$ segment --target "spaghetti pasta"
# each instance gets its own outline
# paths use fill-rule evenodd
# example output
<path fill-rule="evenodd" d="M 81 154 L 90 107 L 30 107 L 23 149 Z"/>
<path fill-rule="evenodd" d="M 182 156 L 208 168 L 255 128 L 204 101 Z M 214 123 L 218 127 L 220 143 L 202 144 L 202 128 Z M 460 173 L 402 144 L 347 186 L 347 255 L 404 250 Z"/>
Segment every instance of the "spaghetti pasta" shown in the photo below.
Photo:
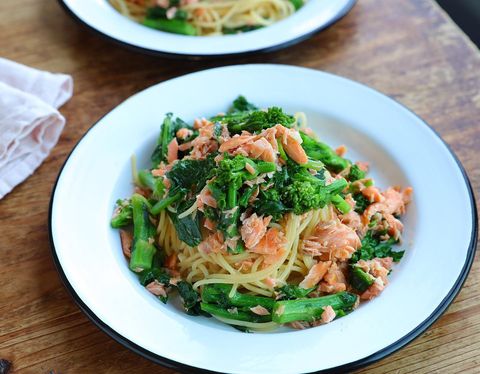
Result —
<path fill-rule="evenodd" d="M 132 225 L 133 236 L 128 240 L 129 230 L 121 230 L 123 253 L 130 255 L 129 268 L 139 274 L 141 283 L 164 302 L 175 288 L 182 297 L 185 309 L 190 314 L 207 314 L 236 327 L 264 331 L 282 324 L 294 322 L 296 327 L 316 326 L 351 312 L 361 299 L 368 300 L 379 295 L 388 282 L 388 276 L 393 261 L 399 261 L 403 253 L 392 251 L 392 245 L 399 240 L 403 226 L 397 218 L 404 213 L 412 192 L 411 188 L 390 188 L 382 193 L 366 175 L 367 170 L 342 157 L 325 144 L 318 141 L 308 127 L 305 114 L 288 115 L 280 108 L 259 109 L 240 95 L 227 113 L 207 119 L 197 119 L 192 126 L 168 113 L 163 123 L 157 146 L 152 155 L 152 167 L 148 170 L 137 171 L 135 157 L 132 158 L 132 171 L 136 189 L 130 199 L 119 200 L 111 224 L 115 229 Z"/>
<path fill-rule="evenodd" d="M 209 35 L 219 35 L 252 30 L 261 27 L 265 27 L 290 16 L 296 11 L 296 7 L 303 2 L 284 0 L 202 0 L 163 1 L 147 0 L 142 1 L 136 0 L 109 0 L 110 4 L 123 15 L 137 22 L 143 23 L 149 26 L 155 27 L 155 23 L 143 22 L 147 19 L 157 19 L 183 21 L 190 23 L 196 35 L 204 36 Z M 162 31 L 170 31 L 167 24 Z M 179 33 L 184 33 L 179 29 Z"/>

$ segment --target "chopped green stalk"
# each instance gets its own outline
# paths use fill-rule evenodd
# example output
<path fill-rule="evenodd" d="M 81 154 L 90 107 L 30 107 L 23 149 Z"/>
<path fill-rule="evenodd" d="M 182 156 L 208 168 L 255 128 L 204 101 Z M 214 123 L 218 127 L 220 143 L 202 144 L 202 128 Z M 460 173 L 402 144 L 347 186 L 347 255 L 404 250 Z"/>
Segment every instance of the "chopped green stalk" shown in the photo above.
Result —
<path fill-rule="evenodd" d="M 317 287 L 307 288 L 307 289 L 291 284 L 286 284 L 277 290 L 277 300 L 289 300 L 307 297 L 310 293 L 314 291 Z"/>
<path fill-rule="evenodd" d="M 277 144 L 279 153 L 281 158 L 286 161 L 288 160 L 288 157 L 286 153 L 280 140 L 281 139 L 277 139 Z"/>
<path fill-rule="evenodd" d="M 186 21 L 178 19 L 144 19 L 142 23 L 146 26 L 152 28 L 171 33 L 193 36 L 197 35 L 197 31 L 195 27 Z"/>
<path fill-rule="evenodd" d="M 271 316 L 269 315 L 263 316 L 255 314 L 249 311 L 240 310 L 236 307 L 225 309 L 220 306 L 212 304 L 208 304 L 203 302 L 199 305 L 201 306 L 201 310 L 210 314 L 216 316 L 223 318 L 242 321 L 258 323 L 267 322 L 271 322 Z"/>
<path fill-rule="evenodd" d="M 208 184 L 208 187 L 211 192 L 217 203 L 217 207 L 220 209 L 224 209 L 226 206 L 226 195 L 222 190 L 220 187 L 213 183 L 209 183 L 211 184 Z"/>
<path fill-rule="evenodd" d="M 184 196 L 181 192 L 178 192 L 172 196 L 169 196 L 159 201 L 152 207 L 151 212 L 154 215 L 158 215 L 161 211 L 165 209 L 170 205 L 179 200 Z"/>
<path fill-rule="evenodd" d="M 172 123 L 172 114 L 168 113 L 165 118 L 162 124 L 161 131 L 157 143 L 156 147 L 151 157 L 152 165 L 155 169 L 159 165 L 161 161 L 166 161 L 167 159 L 168 145 L 173 138 L 171 133 Z"/>
<path fill-rule="evenodd" d="M 267 162 L 261 161 L 257 163 L 257 170 L 259 174 L 264 173 L 274 172 L 276 169 L 276 167 L 275 163 L 271 162 Z"/>
<path fill-rule="evenodd" d="M 239 200 L 239 204 L 240 206 L 245 208 L 248 206 L 249 202 L 250 199 L 257 187 L 258 186 L 251 186 L 253 187 L 249 187 L 243 194 Z"/>
<path fill-rule="evenodd" d="M 304 167 L 310 169 L 317 170 L 317 171 L 322 169 L 324 166 L 323 162 L 322 162 L 318 160 L 314 160 L 310 159 L 307 163 L 302 165 Z"/>
<path fill-rule="evenodd" d="M 236 206 L 237 206 L 237 191 L 238 187 L 234 184 L 236 183 L 231 183 L 229 186 L 227 196 L 227 205 L 230 210 Z"/>
<path fill-rule="evenodd" d="M 161 178 L 154 177 L 149 170 L 141 170 L 138 174 L 139 182 L 142 187 L 149 188 L 152 192 L 152 197 L 156 199 L 160 199 L 164 192 L 165 187 Z"/>
<path fill-rule="evenodd" d="M 322 161 L 326 166 L 329 169 L 335 172 L 339 172 L 346 168 L 346 167 L 350 165 L 349 161 L 337 155 L 334 150 L 327 145 L 314 139 L 306 134 L 302 132 L 300 132 L 303 141 L 302 146 L 309 158 Z"/>
<path fill-rule="evenodd" d="M 131 199 L 133 215 L 134 232 L 133 239 L 133 246 L 129 265 L 131 270 L 135 272 L 140 272 L 151 268 L 152 266 L 153 257 L 156 252 L 156 248 L 154 244 L 154 238 L 156 233 L 156 229 L 150 221 L 149 213 L 148 209 L 149 205 L 145 198 L 138 194 L 134 194 Z"/>
<path fill-rule="evenodd" d="M 132 223 L 132 217 L 133 215 L 131 203 L 128 199 L 123 200 L 117 200 L 116 204 L 117 206 L 114 212 L 114 214 L 111 220 L 111 227 L 117 229 L 128 225 Z"/>
<path fill-rule="evenodd" d="M 332 194 L 337 194 L 344 190 L 348 183 L 345 179 L 338 179 L 326 186 L 325 187 L 326 191 Z"/>
<path fill-rule="evenodd" d="M 369 187 L 374 185 L 374 181 L 371 179 L 369 179 L 365 181 L 364 184 L 367 187 Z"/>
<path fill-rule="evenodd" d="M 375 279 L 373 276 L 367 273 L 357 266 L 352 266 L 350 274 L 350 278 L 349 278 L 351 286 L 357 291 L 361 293 L 365 291 L 374 283 Z"/>
<path fill-rule="evenodd" d="M 355 306 L 358 296 L 344 291 L 336 294 L 315 298 L 300 299 L 294 300 L 277 301 L 274 305 L 272 320 L 277 323 L 282 324 L 295 321 L 306 321 L 310 322 L 320 318 L 326 306 L 330 306 L 335 310 L 340 310 L 349 311 Z"/>
<path fill-rule="evenodd" d="M 228 284 L 206 284 L 202 291 L 202 301 L 208 303 L 212 303 L 221 305 L 225 307 L 233 306 L 247 308 L 251 308 L 259 305 L 271 311 L 275 302 L 274 298 L 270 298 L 259 296 L 255 296 L 236 292 L 230 297 L 230 293 L 232 286 Z"/>
<path fill-rule="evenodd" d="M 347 214 L 351 210 L 351 206 L 339 195 L 335 195 L 331 197 L 331 200 L 332 202 L 339 211 L 343 214 Z"/>

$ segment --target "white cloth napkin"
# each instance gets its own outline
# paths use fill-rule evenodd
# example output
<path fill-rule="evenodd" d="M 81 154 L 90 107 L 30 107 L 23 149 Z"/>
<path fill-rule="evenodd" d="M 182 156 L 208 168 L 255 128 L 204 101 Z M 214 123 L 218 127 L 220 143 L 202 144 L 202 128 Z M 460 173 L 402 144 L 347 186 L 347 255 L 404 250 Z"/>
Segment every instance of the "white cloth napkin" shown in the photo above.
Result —
<path fill-rule="evenodd" d="M 73 88 L 73 82 L 70 76 L 62 74 L 54 74 L 35 69 L 4 59 L 0 57 L 0 199 L 30 175 L 43 161 L 57 142 L 65 123 L 65 119 L 56 109 L 65 103 L 72 96 Z"/>

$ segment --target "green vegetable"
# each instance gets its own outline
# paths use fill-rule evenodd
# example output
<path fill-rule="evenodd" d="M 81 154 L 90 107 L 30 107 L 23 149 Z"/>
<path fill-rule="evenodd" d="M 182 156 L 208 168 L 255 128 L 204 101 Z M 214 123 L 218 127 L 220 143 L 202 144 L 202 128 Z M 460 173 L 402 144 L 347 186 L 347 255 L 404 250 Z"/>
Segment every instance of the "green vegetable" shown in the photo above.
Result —
<path fill-rule="evenodd" d="M 373 276 L 367 273 L 357 266 L 352 266 L 350 272 L 350 276 L 349 278 L 351 286 L 357 291 L 361 293 L 365 291 L 374 283 L 375 279 Z"/>
<path fill-rule="evenodd" d="M 162 178 L 154 177 L 149 170 L 141 170 L 138 174 L 139 181 L 141 186 L 145 188 L 149 188 L 152 192 L 152 197 L 155 199 L 160 199 L 164 193 L 165 189 Z"/>
<path fill-rule="evenodd" d="M 180 20 L 187 20 L 188 17 L 188 13 L 184 10 L 180 9 L 176 9 L 178 10 L 175 13 L 174 18 Z"/>
<path fill-rule="evenodd" d="M 180 200 L 183 196 L 182 192 L 178 192 L 172 196 L 165 197 L 165 198 L 159 201 L 152 207 L 151 212 L 154 215 L 158 215 L 161 211 L 165 209 L 172 204 Z"/>
<path fill-rule="evenodd" d="M 166 8 L 155 6 L 157 7 L 150 7 L 146 9 L 146 13 L 145 18 L 150 19 L 166 18 L 166 13 L 167 9 Z"/>
<path fill-rule="evenodd" d="M 162 124 L 160 133 L 155 150 L 152 154 L 151 158 L 152 164 L 152 168 L 157 168 L 161 161 L 167 162 L 168 145 L 174 138 L 177 131 L 181 128 L 187 128 L 191 129 L 192 127 L 185 122 L 179 118 L 173 119 L 173 114 L 168 112 Z"/>
<path fill-rule="evenodd" d="M 209 186 L 208 187 L 211 192 L 217 203 L 217 207 L 222 210 L 226 207 L 226 201 L 227 195 L 225 191 L 223 190 L 226 188 L 225 184 L 224 186 L 218 186 L 217 183 L 211 183 L 207 185 Z"/>
<path fill-rule="evenodd" d="M 244 96 L 240 95 L 234 101 L 228 113 L 243 112 L 249 111 L 253 111 L 258 109 L 255 105 L 249 102 L 248 101 Z"/>
<path fill-rule="evenodd" d="M 352 310 L 356 303 L 358 296 L 354 294 L 346 292 L 341 292 L 336 294 L 315 298 L 311 298 L 292 300 L 277 301 L 274 305 L 272 320 L 277 323 L 282 324 L 295 321 L 304 321 L 311 322 L 320 318 L 324 311 L 323 307 L 330 306 L 335 310 L 341 310 L 346 313 Z"/>
<path fill-rule="evenodd" d="M 145 198 L 138 194 L 134 194 L 131 199 L 131 202 L 133 214 L 133 220 L 134 228 L 132 249 L 129 267 L 133 271 L 138 273 L 151 268 L 153 257 L 157 250 L 154 244 L 154 238 L 156 233 L 156 229 L 150 221 L 149 212 L 149 205 Z"/>
<path fill-rule="evenodd" d="M 211 173 L 215 168 L 214 156 L 210 156 L 203 160 L 183 159 L 175 163 L 172 168 L 167 174 L 167 178 L 171 181 L 171 187 L 169 193 L 170 197 L 179 191 L 185 193 L 189 192 L 198 193 L 205 186 L 207 178 L 208 180 Z"/>
<path fill-rule="evenodd" d="M 139 275 L 140 279 L 139 277 L 140 282 L 144 287 L 155 280 L 165 285 L 165 286 L 169 286 L 170 284 L 170 275 L 168 275 L 164 269 L 158 268 L 150 268 L 152 269 L 145 270 L 141 273 Z"/>
<path fill-rule="evenodd" d="M 280 139 L 277 139 L 277 145 L 280 157 L 282 159 L 285 161 L 289 160 L 288 159 L 288 157 L 283 147 L 282 143 Z"/>
<path fill-rule="evenodd" d="M 302 298 L 305 298 L 312 292 L 316 289 L 316 287 L 308 288 L 307 289 L 300 287 L 296 285 L 288 284 L 286 284 L 286 285 L 278 289 L 278 299 L 281 300 L 290 300 Z"/>
<path fill-rule="evenodd" d="M 287 169 L 283 168 L 282 170 L 275 172 L 272 179 L 267 183 L 269 184 L 273 182 L 273 186 L 267 190 L 261 189 L 257 198 L 254 204 L 254 209 L 257 215 L 263 215 L 267 216 L 270 215 L 273 217 L 273 221 L 278 221 L 282 218 L 284 214 L 291 210 L 285 206 L 281 200 L 281 196 L 282 192 L 290 182 L 290 178 Z"/>
<path fill-rule="evenodd" d="M 143 20 L 142 24 L 148 27 L 160 30 L 166 32 L 185 35 L 192 36 L 197 36 L 197 29 L 193 25 L 186 21 L 181 19 L 165 19 L 159 18 L 157 19 L 147 18 Z"/>
<path fill-rule="evenodd" d="M 257 132 L 270 127 L 280 124 L 289 127 L 293 124 L 294 120 L 292 116 L 285 114 L 281 108 L 275 107 L 271 107 L 265 111 L 261 110 L 241 112 L 235 112 L 221 116 L 212 117 L 211 121 L 217 121 L 226 124 L 231 133 L 241 133 L 242 131 Z"/>
<path fill-rule="evenodd" d="M 132 223 L 133 213 L 131 204 L 129 199 L 120 199 L 116 201 L 116 207 L 114 213 L 114 215 L 111 220 L 111 227 L 117 229 L 128 225 Z"/>
<path fill-rule="evenodd" d="M 188 246 L 194 247 L 198 245 L 202 240 L 202 235 L 200 229 L 200 218 L 201 214 L 197 213 L 194 217 L 193 214 L 187 216 L 180 219 L 178 217 L 179 215 L 188 209 L 193 205 L 194 201 L 193 199 L 189 201 L 183 201 L 178 204 L 176 213 L 168 211 L 168 213 L 176 230 L 179 239 L 186 243 Z"/>
<path fill-rule="evenodd" d="M 361 248 L 354 252 L 351 258 L 351 263 L 357 263 L 360 259 L 365 260 L 370 260 L 374 258 L 379 258 L 392 257 L 394 262 L 399 262 L 404 255 L 404 251 L 393 251 L 392 246 L 398 242 L 398 241 L 393 238 L 390 238 L 386 241 L 382 241 L 377 237 L 376 237 L 374 232 L 371 230 L 366 233 L 366 234 L 362 240 L 362 244 Z"/>
<path fill-rule="evenodd" d="M 200 306 L 200 296 L 193 288 L 191 284 L 185 281 L 179 281 L 176 286 L 183 303 L 184 308 L 187 314 L 192 315 L 198 315 L 202 314 Z"/>
<path fill-rule="evenodd" d="M 339 195 L 335 195 L 331 197 L 331 201 L 339 211 L 343 214 L 347 214 L 351 210 L 351 206 Z"/>
<path fill-rule="evenodd" d="M 366 175 L 366 172 L 360 169 L 361 168 L 357 165 L 353 164 L 350 169 L 347 179 L 351 182 L 358 180 L 364 179 Z"/>
<path fill-rule="evenodd" d="M 271 311 L 275 302 L 275 300 L 271 298 L 249 295 L 236 292 L 230 297 L 230 292 L 232 288 L 232 285 L 226 284 L 206 284 L 203 289 L 201 296 L 204 303 L 217 304 L 225 308 L 230 308 L 234 306 L 245 308 L 251 308 L 259 305 Z"/>
<path fill-rule="evenodd" d="M 217 316 L 223 318 L 241 321 L 252 322 L 256 323 L 269 322 L 272 320 L 270 315 L 263 316 L 255 314 L 252 312 L 248 311 L 235 307 L 228 309 L 224 309 L 223 307 L 213 304 L 208 304 L 203 302 L 199 305 L 201 306 L 201 310 L 212 315 Z"/>
<path fill-rule="evenodd" d="M 213 208 L 208 206 L 204 206 L 204 214 L 205 218 L 207 218 L 215 222 L 216 220 L 217 222 L 218 218 L 217 210 Z"/>
<path fill-rule="evenodd" d="M 354 209 L 356 213 L 362 214 L 365 210 L 371 203 L 370 202 L 363 194 L 359 193 L 356 193 L 352 195 L 352 196 L 355 201 L 355 207 Z"/>
<path fill-rule="evenodd" d="M 238 227 L 238 223 L 240 215 L 240 205 L 246 206 L 253 191 L 251 189 L 245 197 L 241 191 L 244 182 L 257 176 L 261 173 L 273 172 L 276 168 L 274 163 L 259 161 L 254 161 L 242 155 L 231 157 L 226 154 L 213 173 L 214 180 L 208 184 L 208 186 L 217 202 L 217 206 L 221 211 L 219 215 L 217 228 L 223 232 L 226 238 L 231 238 L 239 236 Z M 236 248 L 229 248 L 230 252 L 237 253 L 244 251 L 243 243 L 238 239 Z M 248 163 L 254 170 L 254 174 L 249 173 L 245 168 Z"/>
<path fill-rule="evenodd" d="M 290 0 L 290 2 L 294 5 L 295 9 L 296 10 L 300 9 L 304 4 L 304 0 Z"/>
<path fill-rule="evenodd" d="M 222 33 L 227 35 L 230 34 L 235 34 L 252 31 L 256 30 L 263 27 L 264 26 L 258 25 L 253 25 L 251 26 L 243 26 L 235 28 L 230 28 L 224 27 L 222 31 Z"/>
<path fill-rule="evenodd" d="M 310 158 L 306 164 L 300 165 L 308 169 L 312 169 L 318 171 L 323 169 L 324 167 L 324 163 L 318 160 L 311 160 Z"/>
<path fill-rule="evenodd" d="M 318 141 L 304 133 L 300 132 L 301 137 L 303 141 L 301 145 L 310 159 L 322 161 L 328 169 L 332 171 L 337 173 L 341 171 L 350 165 L 349 161 L 337 155 L 334 150 L 324 143 Z"/>
<path fill-rule="evenodd" d="M 260 199 L 255 202 L 254 209 L 257 215 L 264 215 L 266 216 L 271 215 L 274 222 L 278 221 L 282 218 L 284 214 L 288 212 L 289 210 L 281 201 L 265 200 Z"/>
<path fill-rule="evenodd" d="M 258 187 L 256 186 L 251 186 L 244 191 L 239 200 L 239 205 L 240 207 L 247 208 L 249 204 L 249 200 L 252 196 L 255 191 Z"/>
<path fill-rule="evenodd" d="M 294 213 L 298 215 L 302 214 L 310 210 L 322 208 L 330 202 L 332 197 L 339 194 L 347 185 L 347 182 L 343 179 L 336 180 L 329 185 L 325 186 L 319 181 L 318 183 L 313 183 L 310 181 L 303 181 L 299 179 L 294 179 L 293 183 L 285 189 L 282 196 L 284 202 L 287 206 L 292 208 Z"/>

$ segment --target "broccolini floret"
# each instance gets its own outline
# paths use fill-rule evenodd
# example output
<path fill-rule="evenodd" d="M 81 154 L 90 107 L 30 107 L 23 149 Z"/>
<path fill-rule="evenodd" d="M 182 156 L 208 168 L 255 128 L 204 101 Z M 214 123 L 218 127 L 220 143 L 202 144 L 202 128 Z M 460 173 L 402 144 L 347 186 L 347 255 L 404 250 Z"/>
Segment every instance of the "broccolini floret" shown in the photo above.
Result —
<path fill-rule="evenodd" d="M 128 225 L 132 223 L 132 219 L 133 215 L 130 199 L 120 199 L 116 201 L 116 207 L 113 216 L 111 220 L 111 227 L 117 229 Z"/>
<path fill-rule="evenodd" d="M 290 127 L 294 121 L 294 117 L 283 112 L 282 108 L 272 107 L 265 111 L 261 110 L 239 112 L 235 112 L 228 114 L 211 118 L 212 122 L 220 122 L 226 124 L 230 133 L 240 133 L 243 131 L 247 131 L 252 133 L 260 131 L 267 128 L 275 126 L 277 124 L 282 124 L 283 126 Z"/>
<path fill-rule="evenodd" d="M 366 175 L 366 172 L 361 169 L 360 168 L 358 165 L 353 164 L 350 169 L 347 179 L 351 182 L 358 180 L 364 179 Z"/>
<path fill-rule="evenodd" d="M 232 106 L 229 111 L 229 113 L 252 111 L 259 109 L 255 106 L 255 105 L 249 102 L 248 101 L 244 96 L 240 95 L 233 102 Z"/>
<path fill-rule="evenodd" d="M 287 206 L 291 207 L 294 213 L 298 215 L 302 214 L 310 210 L 322 208 L 331 201 L 332 196 L 339 194 L 347 185 L 347 182 L 343 179 L 338 179 L 329 185 L 325 186 L 320 183 L 313 183 L 309 181 L 298 180 L 294 180 L 292 184 L 286 187 L 282 195 L 284 201 Z"/>

